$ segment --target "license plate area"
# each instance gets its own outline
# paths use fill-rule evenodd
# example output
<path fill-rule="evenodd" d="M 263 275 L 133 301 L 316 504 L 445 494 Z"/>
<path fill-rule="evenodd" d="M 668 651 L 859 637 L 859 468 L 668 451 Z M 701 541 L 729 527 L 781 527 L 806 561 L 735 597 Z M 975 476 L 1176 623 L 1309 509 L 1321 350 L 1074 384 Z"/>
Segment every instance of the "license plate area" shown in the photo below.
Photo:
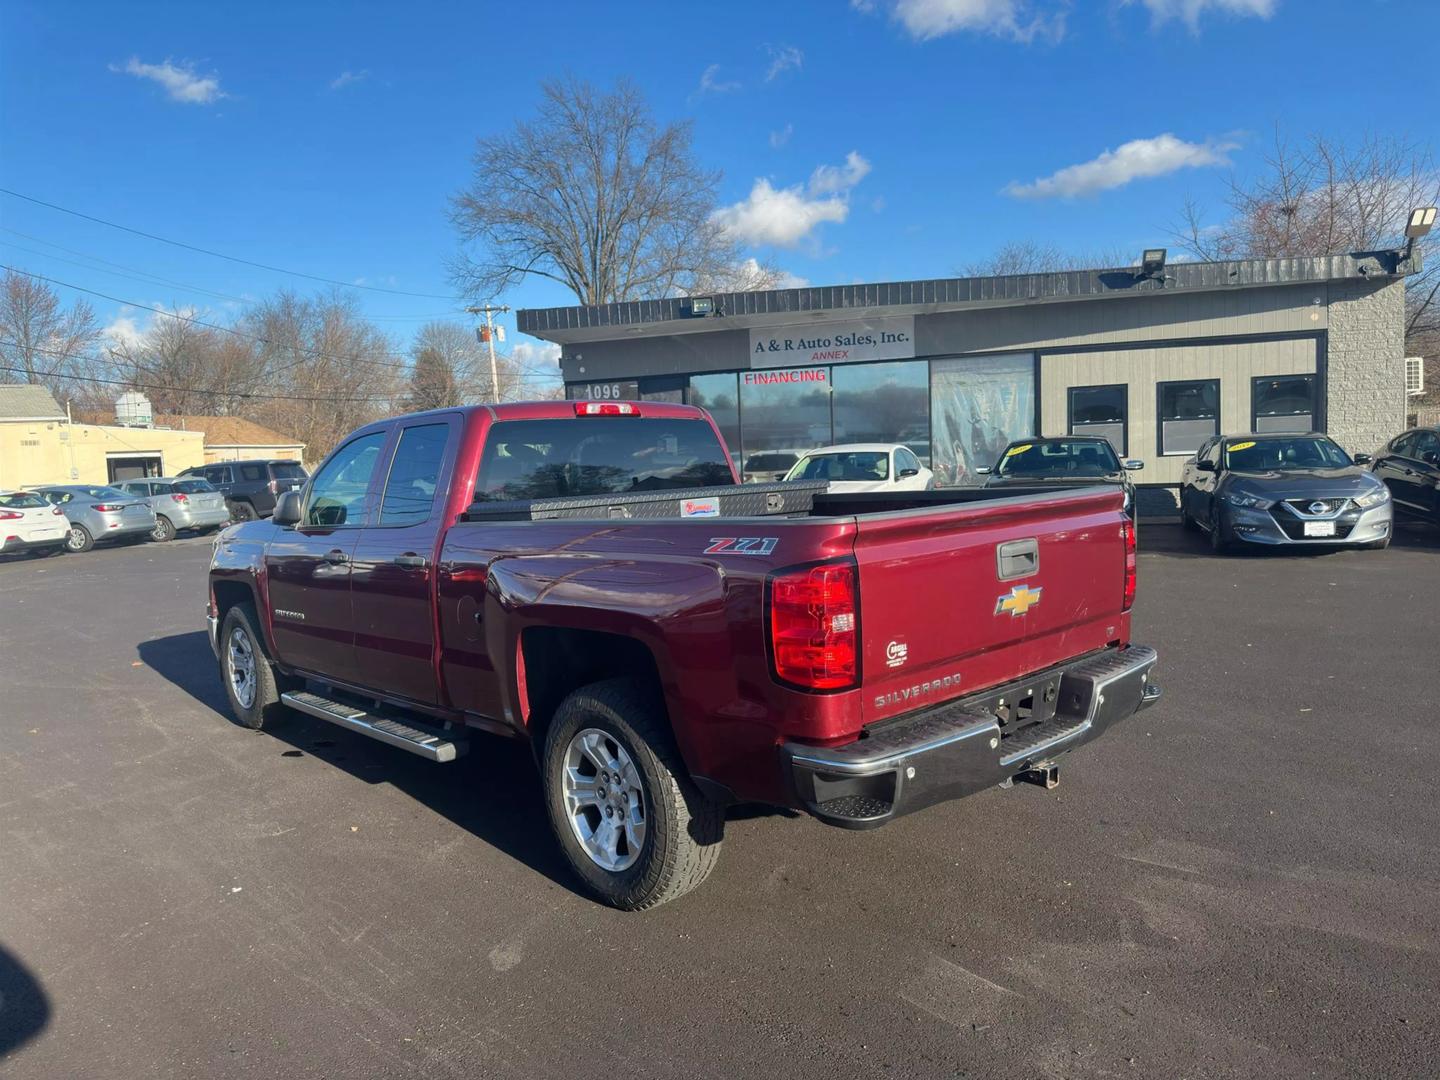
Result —
<path fill-rule="evenodd" d="M 1336 525 L 1334 521 L 1306 521 L 1303 527 L 1303 536 L 1308 537 L 1332 537 L 1336 535 Z"/>

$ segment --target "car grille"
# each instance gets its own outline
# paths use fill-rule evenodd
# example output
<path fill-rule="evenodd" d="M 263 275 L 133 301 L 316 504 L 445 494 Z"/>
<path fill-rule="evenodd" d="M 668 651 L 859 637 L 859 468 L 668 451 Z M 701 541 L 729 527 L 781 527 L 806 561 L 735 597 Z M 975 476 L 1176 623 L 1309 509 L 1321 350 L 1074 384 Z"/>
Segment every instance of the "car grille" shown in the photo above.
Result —
<path fill-rule="evenodd" d="M 1311 518 L 1326 517 L 1340 513 L 1351 501 L 1347 498 L 1329 498 L 1309 499 L 1302 498 L 1285 500 L 1283 505 L 1298 516 Z M 1323 509 L 1311 509 L 1323 505 Z"/>
<path fill-rule="evenodd" d="M 1359 519 L 1361 513 L 1357 510 L 1353 510 L 1335 519 L 1335 533 L 1333 537 L 1308 537 L 1304 535 L 1305 520 L 1289 514 L 1278 514 L 1272 515 L 1281 529 L 1290 539 L 1320 542 L 1336 541 L 1346 539 Z M 1319 520 L 1318 516 L 1310 516 L 1308 520 Z"/>

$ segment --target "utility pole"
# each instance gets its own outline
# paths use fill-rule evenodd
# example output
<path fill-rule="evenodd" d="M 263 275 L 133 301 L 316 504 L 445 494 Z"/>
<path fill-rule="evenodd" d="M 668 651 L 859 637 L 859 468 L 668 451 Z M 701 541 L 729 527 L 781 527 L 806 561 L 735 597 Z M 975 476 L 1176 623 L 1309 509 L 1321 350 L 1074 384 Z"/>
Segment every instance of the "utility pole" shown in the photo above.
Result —
<path fill-rule="evenodd" d="M 499 398 L 497 361 L 494 341 L 495 337 L 495 332 L 492 320 L 492 314 L 507 313 L 511 310 L 508 306 L 493 306 L 488 303 L 482 307 L 466 307 L 466 312 L 473 314 L 484 314 L 486 322 L 486 331 L 482 339 L 488 344 L 492 381 L 492 395 L 498 403 Z"/>

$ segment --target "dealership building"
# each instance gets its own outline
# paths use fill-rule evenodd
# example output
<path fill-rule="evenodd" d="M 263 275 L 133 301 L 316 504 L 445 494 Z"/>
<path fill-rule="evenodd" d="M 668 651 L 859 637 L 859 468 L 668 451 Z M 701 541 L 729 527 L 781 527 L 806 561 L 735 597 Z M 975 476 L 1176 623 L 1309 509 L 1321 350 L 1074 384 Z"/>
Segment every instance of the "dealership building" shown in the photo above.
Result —
<path fill-rule="evenodd" d="M 704 406 L 714 415 L 738 463 L 830 444 L 871 441 L 906 444 L 932 468 L 940 484 L 968 484 L 1015 438 L 1072 434 L 1107 436 L 1121 456 L 1146 462 L 1137 479 L 1151 485 L 1177 485 L 1184 459 L 1212 434 L 1257 431 L 1324 431 L 1351 452 L 1368 452 L 1405 427 L 1404 278 L 1419 269 L 1419 256 L 1390 251 L 1333 256 L 1166 265 L 1158 250 L 1133 268 L 788 289 L 519 311 L 519 330 L 561 345 L 561 367 L 569 397 L 677 401 Z"/>

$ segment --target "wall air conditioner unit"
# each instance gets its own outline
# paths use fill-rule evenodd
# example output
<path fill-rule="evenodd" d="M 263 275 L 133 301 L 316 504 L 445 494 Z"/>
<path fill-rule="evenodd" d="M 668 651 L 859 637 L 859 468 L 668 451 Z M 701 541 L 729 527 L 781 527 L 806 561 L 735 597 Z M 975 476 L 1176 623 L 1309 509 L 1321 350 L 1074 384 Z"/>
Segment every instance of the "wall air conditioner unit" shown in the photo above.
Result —
<path fill-rule="evenodd" d="M 1407 396 L 1417 396 L 1424 393 L 1424 361 L 1422 357 L 1406 357 L 1405 362 L 1405 389 Z"/>

